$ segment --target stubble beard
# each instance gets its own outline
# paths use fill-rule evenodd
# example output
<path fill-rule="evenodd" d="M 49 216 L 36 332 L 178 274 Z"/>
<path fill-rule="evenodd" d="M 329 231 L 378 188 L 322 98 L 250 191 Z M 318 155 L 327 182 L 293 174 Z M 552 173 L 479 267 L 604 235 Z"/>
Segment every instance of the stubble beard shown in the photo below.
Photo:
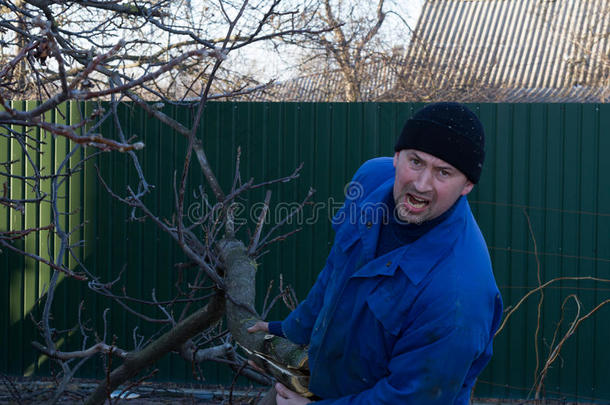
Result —
<path fill-rule="evenodd" d="M 408 192 L 404 192 L 400 197 L 398 201 L 395 201 L 395 218 L 404 223 L 409 224 L 420 225 L 426 221 L 429 213 L 429 206 L 425 210 L 418 214 L 412 214 L 410 209 L 409 209 L 406 201 Z"/>

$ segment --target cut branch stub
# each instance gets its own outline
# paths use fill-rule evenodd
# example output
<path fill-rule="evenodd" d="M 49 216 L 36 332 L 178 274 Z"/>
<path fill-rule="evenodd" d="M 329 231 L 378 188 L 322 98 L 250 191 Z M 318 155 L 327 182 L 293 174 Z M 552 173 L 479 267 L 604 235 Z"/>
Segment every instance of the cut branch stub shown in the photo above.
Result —
<path fill-rule="evenodd" d="M 256 264 L 253 259 L 248 256 L 246 247 L 241 241 L 224 239 L 218 243 L 218 252 L 225 266 L 225 285 L 227 326 L 236 342 L 249 354 L 251 359 L 259 366 L 263 368 L 279 381 L 295 391 L 307 396 L 311 396 L 308 387 L 309 374 L 306 347 L 295 344 L 283 338 L 267 335 L 261 332 L 249 333 L 246 329 L 260 320 L 260 316 L 254 311 Z"/>

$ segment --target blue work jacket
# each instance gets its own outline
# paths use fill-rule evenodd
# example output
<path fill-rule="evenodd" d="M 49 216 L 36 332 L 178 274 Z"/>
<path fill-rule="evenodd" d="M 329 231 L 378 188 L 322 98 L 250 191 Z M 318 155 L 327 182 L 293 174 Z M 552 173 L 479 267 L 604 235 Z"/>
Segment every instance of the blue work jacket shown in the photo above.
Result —
<path fill-rule="evenodd" d="M 309 344 L 310 391 L 322 399 L 319 404 L 405 404 L 429 405 L 467 404 L 476 378 L 492 356 L 492 339 L 501 319 L 502 301 L 493 276 L 487 247 L 465 197 L 461 197 L 448 217 L 414 242 L 375 258 L 375 252 L 380 225 L 378 204 L 393 188 L 394 170 L 391 158 L 378 158 L 367 162 L 357 171 L 343 207 L 334 218 L 335 241 L 325 266 L 307 297 L 282 323 L 282 329 L 289 340 L 301 344 Z"/>

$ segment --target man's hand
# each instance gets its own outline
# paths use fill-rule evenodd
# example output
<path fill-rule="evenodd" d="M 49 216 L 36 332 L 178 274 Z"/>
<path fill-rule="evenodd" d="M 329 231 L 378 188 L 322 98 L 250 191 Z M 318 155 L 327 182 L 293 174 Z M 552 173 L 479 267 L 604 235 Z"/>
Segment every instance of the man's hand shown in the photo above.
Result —
<path fill-rule="evenodd" d="M 268 322 L 259 321 L 249 328 L 246 330 L 250 333 L 258 332 L 260 331 L 262 332 L 269 333 L 268 324 Z"/>
<path fill-rule="evenodd" d="M 276 383 L 275 386 L 276 392 L 277 390 L 276 401 L 277 405 L 298 405 L 307 404 L 313 402 L 297 393 L 292 391 L 280 383 Z"/>

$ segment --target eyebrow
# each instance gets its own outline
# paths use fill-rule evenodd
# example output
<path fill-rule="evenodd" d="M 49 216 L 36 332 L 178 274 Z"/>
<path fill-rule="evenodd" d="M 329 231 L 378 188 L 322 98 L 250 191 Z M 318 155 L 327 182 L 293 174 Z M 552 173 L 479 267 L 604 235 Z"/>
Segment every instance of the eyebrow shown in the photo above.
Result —
<path fill-rule="evenodd" d="M 409 151 L 408 153 L 407 151 L 407 155 L 413 155 L 417 158 L 423 161 L 425 160 L 420 156 L 419 156 L 417 152 L 413 151 Z"/>
<path fill-rule="evenodd" d="M 454 166 L 449 165 L 445 166 L 439 165 L 441 166 L 434 166 L 435 169 L 448 170 L 454 172 L 452 171 L 458 170 L 453 167 Z M 429 162 L 421 156 L 415 151 L 411 151 L 407 153 L 410 154 L 411 154 L 415 157 L 424 162 L 426 162 L 426 164 L 429 164 Z"/>

